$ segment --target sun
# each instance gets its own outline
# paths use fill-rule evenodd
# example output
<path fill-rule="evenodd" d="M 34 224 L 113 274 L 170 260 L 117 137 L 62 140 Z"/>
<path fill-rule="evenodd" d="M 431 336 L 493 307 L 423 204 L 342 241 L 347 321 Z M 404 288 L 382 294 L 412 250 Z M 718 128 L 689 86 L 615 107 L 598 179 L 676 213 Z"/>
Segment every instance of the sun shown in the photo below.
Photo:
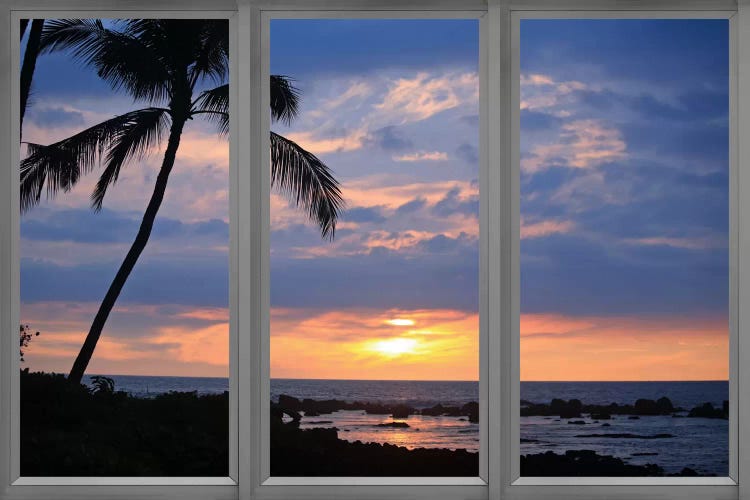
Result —
<path fill-rule="evenodd" d="M 393 326 L 411 326 L 415 325 L 415 321 L 410 319 L 400 318 L 393 318 L 395 319 L 386 320 L 386 323 Z"/>
<path fill-rule="evenodd" d="M 414 352 L 418 342 L 414 339 L 400 338 L 393 338 L 390 339 L 373 342 L 371 349 L 387 356 L 397 356 Z"/>

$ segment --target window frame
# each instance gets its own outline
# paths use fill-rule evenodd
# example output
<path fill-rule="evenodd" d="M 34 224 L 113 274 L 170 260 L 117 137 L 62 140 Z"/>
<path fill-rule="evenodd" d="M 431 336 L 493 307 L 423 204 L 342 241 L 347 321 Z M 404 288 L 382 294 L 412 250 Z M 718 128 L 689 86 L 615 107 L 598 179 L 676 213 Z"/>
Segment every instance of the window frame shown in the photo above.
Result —
<path fill-rule="evenodd" d="M 509 300 L 501 303 L 508 308 L 510 326 L 501 335 L 506 344 L 503 361 L 511 364 L 511 376 L 503 380 L 504 388 L 512 397 L 502 399 L 508 408 L 509 443 L 503 449 L 504 462 L 502 496 L 509 499 L 530 498 L 628 498 L 657 495 L 661 498 L 747 498 L 739 478 L 748 476 L 748 464 L 740 460 L 742 449 L 748 439 L 747 425 L 740 425 L 749 416 L 747 398 L 739 390 L 740 380 L 746 380 L 750 371 L 749 353 L 739 321 L 741 306 L 741 281 L 748 279 L 739 273 L 741 260 L 747 261 L 750 246 L 738 237 L 747 223 L 739 214 L 747 212 L 748 193 L 741 195 L 740 159 L 750 158 L 747 153 L 742 154 L 738 136 L 741 129 L 740 110 L 744 111 L 743 98 L 750 103 L 739 91 L 741 81 L 750 88 L 750 80 L 741 78 L 742 56 L 750 62 L 750 37 L 743 38 L 743 45 L 739 45 L 739 33 L 743 25 L 750 25 L 749 2 L 741 1 L 739 6 L 733 2 L 717 1 L 636 1 L 624 3 L 606 0 L 584 0 L 559 3 L 547 0 L 498 1 L 510 28 L 503 45 L 505 56 L 509 58 L 510 92 L 509 104 L 510 157 L 502 167 L 504 184 L 511 187 L 504 199 L 504 211 L 512 216 L 504 232 L 505 241 L 510 243 L 504 267 L 509 279 L 502 284 L 508 287 Z M 520 453 L 520 126 L 520 22 L 525 19 L 567 19 L 727 19 L 729 23 L 729 161 L 730 165 L 729 186 L 729 289 L 729 378 L 730 406 L 729 433 L 729 477 L 668 478 L 544 477 L 520 477 L 518 457 Z"/>
<path fill-rule="evenodd" d="M 407 490 L 412 495 L 445 498 L 484 498 L 488 481 L 487 442 L 488 438 L 487 393 L 487 370 L 488 363 L 486 311 L 488 307 L 484 269 L 486 265 L 487 223 L 485 204 L 480 200 L 480 326 L 479 330 L 480 354 L 480 474 L 476 477 L 270 477 L 269 415 L 270 365 L 270 173 L 267 169 L 252 169 L 250 184 L 253 188 L 252 198 L 256 200 L 252 232 L 258 238 L 253 247 L 259 253 L 250 260 L 260 263 L 257 279 L 252 280 L 258 302 L 253 301 L 254 318 L 251 342 L 257 357 L 253 362 L 260 369 L 256 374 L 261 383 L 251 403 L 255 404 L 250 421 L 251 435 L 250 449 L 255 450 L 250 469 L 258 475 L 252 478 L 256 498 L 276 497 L 291 498 L 329 498 L 347 494 L 401 498 Z M 251 76 L 250 92 L 260 96 L 260 102 L 251 101 L 251 133 L 250 152 L 255 151 L 250 165 L 268 165 L 270 161 L 268 137 L 270 118 L 264 110 L 269 108 L 270 24 L 271 19 L 337 19 L 341 18 L 434 19 L 479 19 L 480 138 L 480 179 L 484 180 L 488 172 L 484 133 L 487 113 L 484 100 L 487 65 L 483 42 L 486 30 L 486 6 L 476 1 L 462 3 L 447 1 L 411 2 L 385 6 L 381 3 L 362 1 L 347 2 L 307 1 L 297 2 L 251 2 L 248 8 L 251 26 L 257 26 L 255 44 L 251 44 L 251 61 L 259 61 L 260 71 Z M 486 182 L 480 182 L 480 199 L 486 197 Z M 244 9 L 240 4 L 240 18 L 242 23 Z M 246 89 L 240 74 L 240 89 Z M 247 46 L 246 42 L 240 38 L 240 46 Z"/>
<path fill-rule="evenodd" d="M 0 341 L 0 379 L 1 422 L 0 440 L 3 444 L 0 456 L 0 498 L 64 498 L 95 494 L 130 497 L 162 495 L 166 492 L 195 500 L 210 496 L 218 498 L 235 498 L 238 479 L 238 451 L 237 428 L 239 420 L 237 390 L 237 345 L 239 326 L 237 320 L 238 257 L 236 204 L 238 199 L 236 146 L 237 140 L 236 83 L 230 84 L 230 130 L 228 143 L 229 163 L 229 198 L 227 207 L 230 223 L 228 266 L 229 306 L 229 413 L 229 469 L 226 476 L 214 477 L 25 477 L 20 475 L 20 364 L 15 345 L 15 339 L 5 334 Z M 229 82 L 236 80 L 237 52 L 236 38 L 237 26 L 236 8 L 233 3 L 222 0 L 214 3 L 199 1 L 176 10 L 171 2 L 163 0 L 149 2 L 138 0 L 125 8 L 119 2 L 110 0 L 105 4 L 87 0 L 71 0 L 64 5 L 46 1 L 29 3 L 4 2 L 0 14 L 0 24 L 9 27 L 2 38 L 3 52 L 0 61 L 9 71 L 3 73 L 0 89 L 9 99 L 0 106 L 9 118 L 0 124 L 0 147 L 8 156 L 12 166 L 20 163 L 20 149 L 9 145 L 19 144 L 19 85 L 16 68 L 20 68 L 19 20 L 23 18 L 51 18 L 75 15 L 91 18 L 125 18 L 226 19 L 229 25 L 230 47 Z M 20 312 L 20 215 L 17 209 L 19 202 L 19 169 L 2 169 L 0 176 L 4 199 L 8 203 L 2 210 L 0 249 L 0 279 L 12 285 L 0 291 L 0 319 L 3 330 L 10 331 L 11 325 L 18 323 Z"/>
<path fill-rule="evenodd" d="M 750 391 L 740 392 L 739 385 L 750 387 L 750 333 L 743 331 L 740 312 L 750 307 L 750 175 L 740 175 L 739 166 L 750 162 L 750 145 L 738 140 L 741 131 L 750 131 L 750 0 L 403 0 L 181 0 L 27 0 L 0 0 L 0 26 L 8 26 L 0 51 L 0 96 L 0 117 L 0 151 L 17 166 L 18 85 L 16 79 L 19 56 L 17 11 L 51 17 L 77 11 L 84 17 L 198 17 L 220 12 L 230 19 L 230 34 L 234 55 L 231 64 L 230 202 L 231 264 L 230 390 L 235 402 L 229 411 L 235 420 L 230 436 L 230 476 L 221 478 L 49 478 L 18 481 L 17 452 L 18 362 L 14 336 L 0 337 L 0 499 L 71 498 L 196 498 L 246 499 L 445 498 L 490 499 L 629 498 L 750 499 Z M 296 11 L 386 17 L 419 13 L 418 17 L 449 16 L 462 12 L 483 12 L 480 30 L 480 109 L 480 267 L 480 311 L 481 393 L 485 395 L 481 472 L 485 484 L 458 484 L 449 478 L 351 478 L 267 479 L 263 455 L 268 453 L 268 425 L 269 199 L 268 148 L 267 58 L 262 51 L 269 46 L 263 17 L 273 12 L 291 16 Z M 519 211 L 518 171 L 519 103 L 517 20 L 526 14 L 576 18 L 588 13 L 606 17 L 708 17 L 719 12 L 730 20 L 730 188 L 730 282 L 731 291 L 730 380 L 734 423 L 730 426 L 730 445 L 737 462 L 732 481 L 708 483 L 687 478 L 623 478 L 555 478 L 551 481 L 518 479 L 518 414 L 520 381 L 518 369 Z M 19 310 L 18 171 L 12 167 L 0 169 L 0 199 L 6 203 L 0 213 L 0 284 L 0 312 L 0 328 L 14 332 Z"/>

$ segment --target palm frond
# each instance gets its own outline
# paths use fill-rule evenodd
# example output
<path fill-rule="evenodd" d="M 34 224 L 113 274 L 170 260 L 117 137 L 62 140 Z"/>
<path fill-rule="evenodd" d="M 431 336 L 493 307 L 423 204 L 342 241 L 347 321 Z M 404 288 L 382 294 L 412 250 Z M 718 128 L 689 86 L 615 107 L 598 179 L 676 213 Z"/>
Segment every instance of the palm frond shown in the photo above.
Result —
<path fill-rule="evenodd" d="M 215 88 L 202 92 L 195 101 L 193 105 L 193 112 L 197 114 L 203 113 L 207 114 L 206 119 L 217 124 L 220 134 L 225 135 L 229 133 L 229 85 L 225 84 Z"/>
<path fill-rule="evenodd" d="M 23 213 L 38 204 L 45 189 L 48 198 L 53 198 L 60 191 L 67 192 L 78 182 L 81 176 L 90 172 L 104 160 L 110 163 L 122 158 L 123 162 L 137 154 L 141 153 L 159 137 L 159 133 L 144 127 L 139 127 L 144 136 L 136 138 L 133 129 L 135 123 L 141 124 L 159 122 L 154 126 L 163 128 L 166 111 L 155 107 L 126 113 L 91 127 L 68 138 L 50 145 L 27 144 L 27 156 L 20 164 L 20 208 Z M 130 129 L 130 134 L 123 132 Z"/>
<path fill-rule="evenodd" d="M 334 238 L 336 225 L 340 212 L 344 207 L 344 201 L 337 181 L 328 167 L 313 154 L 305 150 L 294 142 L 271 131 L 271 184 L 281 192 L 287 195 L 306 211 L 309 217 L 320 226 L 322 237 L 330 239 Z"/>
<path fill-rule="evenodd" d="M 292 83 L 291 79 L 285 76 L 279 75 L 271 75 L 270 80 L 270 99 L 271 113 L 274 121 L 281 121 L 288 126 L 298 114 L 298 108 L 300 100 L 300 92 Z"/>
<path fill-rule="evenodd" d="M 217 84 L 224 82 L 228 74 L 229 60 L 229 29 L 227 20 L 216 19 L 201 21 L 196 53 L 194 57 L 195 62 L 190 66 L 190 80 L 195 83 L 205 79 L 209 79 Z"/>
<path fill-rule="evenodd" d="M 101 77 L 116 91 L 124 89 L 135 99 L 145 99 L 151 102 L 165 101 L 170 95 L 168 66 L 160 53 L 141 39 L 130 34 L 105 28 L 99 19 L 58 19 L 47 21 L 42 35 L 41 48 L 43 53 L 65 50 L 70 50 L 74 58 L 87 65 L 93 66 Z"/>
<path fill-rule="evenodd" d="M 168 131 L 170 123 L 169 114 L 166 110 L 159 108 L 148 108 L 133 113 L 130 121 L 124 123 L 112 141 L 112 145 L 104 157 L 107 164 L 98 181 L 91 196 L 93 208 L 97 211 L 101 210 L 104 197 L 109 186 L 114 184 L 117 180 L 122 166 L 132 159 L 141 159 L 148 154 L 151 147 L 159 144 Z"/>

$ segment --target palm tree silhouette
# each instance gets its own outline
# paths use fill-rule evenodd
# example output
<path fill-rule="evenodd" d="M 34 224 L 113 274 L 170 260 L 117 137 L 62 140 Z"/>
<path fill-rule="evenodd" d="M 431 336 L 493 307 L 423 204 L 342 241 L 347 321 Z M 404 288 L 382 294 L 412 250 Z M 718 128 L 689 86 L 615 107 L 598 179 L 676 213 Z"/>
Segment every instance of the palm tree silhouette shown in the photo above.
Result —
<path fill-rule="evenodd" d="M 100 210 L 108 188 L 116 182 L 123 166 L 141 159 L 166 136 L 166 147 L 160 170 L 136 237 L 108 289 L 68 377 L 71 382 L 80 382 L 93 353 L 107 319 L 124 285 L 149 239 L 153 224 L 163 199 L 170 174 L 174 166 L 183 129 L 188 121 L 202 116 L 216 125 L 221 135 L 229 132 L 229 84 L 225 83 L 228 72 L 228 25 L 226 20 L 122 20 L 107 28 L 100 20 L 47 20 L 41 39 L 41 53 L 69 49 L 75 59 L 93 68 L 116 91 L 125 91 L 137 101 L 145 102 L 148 107 L 124 113 L 50 145 L 27 144 L 27 156 L 21 163 L 21 210 L 25 211 L 38 204 L 45 189 L 48 198 L 70 190 L 82 176 L 103 165 L 103 169 L 91 197 L 93 209 Z M 343 200 L 338 183 L 324 163 L 292 141 L 271 132 L 272 185 L 295 201 L 320 228 L 322 237 L 332 239 Z M 274 75 L 271 79 L 271 113 L 274 120 L 289 122 L 297 115 L 299 95 L 288 78 Z M 216 87 L 196 94 L 196 85 L 214 81 Z"/>
<path fill-rule="evenodd" d="M 20 77 L 20 133 L 22 137 L 24 116 L 27 108 L 30 94 L 33 76 L 40 49 L 40 44 L 44 23 L 44 19 L 32 19 L 31 25 L 22 63 Z M 29 23 L 29 19 L 22 19 L 20 25 L 20 38 L 23 39 L 24 34 Z"/>

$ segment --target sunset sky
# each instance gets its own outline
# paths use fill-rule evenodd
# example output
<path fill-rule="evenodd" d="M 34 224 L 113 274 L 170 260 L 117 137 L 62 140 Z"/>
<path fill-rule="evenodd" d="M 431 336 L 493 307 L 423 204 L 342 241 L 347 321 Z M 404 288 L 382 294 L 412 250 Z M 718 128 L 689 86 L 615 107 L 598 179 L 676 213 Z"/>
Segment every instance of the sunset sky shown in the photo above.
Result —
<path fill-rule="evenodd" d="M 522 26 L 522 229 L 522 380 L 656 380 L 723 379 L 727 377 L 728 31 L 727 21 L 525 21 Z M 321 157 L 339 178 L 347 205 L 333 242 L 322 241 L 316 228 L 283 197 L 271 195 L 271 377 L 310 378 L 475 380 L 478 376 L 478 24 L 476 20 L 274 20 L 271 32 L 271 72 L 292 76 L 304 95 L 299 119 L 289 128 L 275 123 L 273 128 Z M 89 373 L 227 376 L 228 268 L 227 143 L 216 137 L 211 126 L 195 121 L 189 124 L 152 239 L 125 288 L 90 364 Z M 96 215 L 87 206 L 95 175 L 86 179 L 74 190 L 36 208 L 22 218 L 22 321 L 43 332 L 30 346 L 25 363 L 32 368 L 67 372 L 108 284 L 132 240 L 151 189 L 160 157 L 158 152 L 141 165 L 131 164 Z M 133 106 L 127 97 L 117 96 L 90 71 L 71 64 L 65 55 L 44 55 L 38 63 L 32 103 L 25 120 L 24 139 L 47 144 Z"/>

